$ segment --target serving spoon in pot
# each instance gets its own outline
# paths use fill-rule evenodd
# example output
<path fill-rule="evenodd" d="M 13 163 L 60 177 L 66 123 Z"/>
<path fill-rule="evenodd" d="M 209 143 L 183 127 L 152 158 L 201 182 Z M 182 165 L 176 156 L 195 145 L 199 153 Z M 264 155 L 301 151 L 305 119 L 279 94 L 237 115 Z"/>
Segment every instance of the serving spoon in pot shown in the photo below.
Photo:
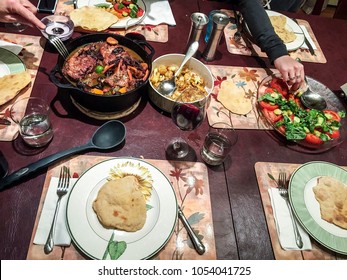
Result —
<path fill-rule="evenodd" d="M 126 129 L 123 123 L 114 119 L 113 121 L 109 121 L 104 124 L 95 131 L 92 137 L 89 142 L 83 145 L 71 148 L 57 153 L 41 159 L 27 166 L 22 168 L 15 172 L 7 176 L 3 177 L 0 181 L 0 191 L 4 190 L 20 180 L 41 169 L 48 166 L 53 163 L 63 158 L 83 151 L 90 150 L 108 150 L 114 148 L 123 142 L 125 138 L 126 134 Z"/>
<path fill-rule="evenodd" d="M 198 50 L 199 44 L 198 42 L 193 42 L 189 47 L 183 60 L 177 71 L 175 73 L 173 77 L 167 80 L 162 81 L 157 89 L 162 95 L 169 95 L 173 93 L 175 91 L 176 87 L 176 79 L 179 75 L 183 67 L 188 61 L 196 52 Z"/>

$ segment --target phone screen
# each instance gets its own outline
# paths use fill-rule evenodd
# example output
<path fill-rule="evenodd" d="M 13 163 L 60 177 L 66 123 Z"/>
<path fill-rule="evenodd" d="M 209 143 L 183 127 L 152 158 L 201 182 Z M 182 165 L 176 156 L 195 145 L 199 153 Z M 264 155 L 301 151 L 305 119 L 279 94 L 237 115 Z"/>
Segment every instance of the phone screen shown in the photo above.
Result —
<path fill-rule="evenodd" d="M 39 0 L 37 7 L 38 11 L 38 12 L 43 13 L 49 13 L 54 14 L 54 12 L 55 12 L 58 0 Z"/>

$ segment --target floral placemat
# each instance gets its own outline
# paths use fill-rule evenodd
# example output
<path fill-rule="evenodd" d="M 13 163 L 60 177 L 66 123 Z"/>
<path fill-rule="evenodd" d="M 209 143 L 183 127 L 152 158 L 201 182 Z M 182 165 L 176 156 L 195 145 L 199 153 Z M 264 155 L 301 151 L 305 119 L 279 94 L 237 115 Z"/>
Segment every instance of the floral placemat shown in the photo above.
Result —
<path fill-rule="evenodd" d="M 153 25 L 147 25 L 139 24 L 125 29 L 109 29 L 103 32 L 107 32 L 115 34 L 124 35 L 128 33 L 134 32 L 139 33 L 145 36 L 146 40 L 151 41 L 164 43 L 168 41 L 168 24 L 160 24 L 155 26 Z M 74 9 L 73 0 L 58 0 L 57 7 L 55 13 L 56 14 L 68 16 L 70 12 Z M 74 30 L 84 32 L 93 32 L 91 31 L 87 31 L 77 27 Z"/>
<path fill-rule="evenodd" d="M 20 45 L 24 48 L 22 50 L 18 55 L 19 59 L 20 58 L 31 75 L 31 83 L 29 87 L 22 91 L 15 98 L 4 104 L 0 106 L 0 118 L 5 118 L 10 121 L 11 121 L 11 125 L 0 125 L 0 141 L 11 141 L 15 139 L 18 135 L 18 126 L 12 121 L 10 117 L 10 109 L 13 103 L 19 98 L 27 97 L 31 95 L 32 90 L 33 86 L 38 70 L 44 50 L 45 40 L 43 37 L 26 35 L 22 34 L 2 33 L 0 31 L 0 40 L 6 41 Z M 26 108 L 22 108 L 23 112 Z"/>
<path fill-rule="evenodd" d="M 278 178 L 279 170 L 285 170 L 287 174 L 292 174 L 294 170 L 300 166 L 300 164 L 267 162 L 257 162 L 255 165 L 255 171 L 264 210 L 269 233 L 270 234 L 271 242 L 275 257 L 278 260 L 325 260 L 332 259 L 330 260 L 339 259 L 347 259 L 347 256 L 338 255 L 335 253 L 323 247 L 312 238 L 311 237 L 312 250 L 306 250 L 302 251 L 294 250 L 283 250 L 280 245 L 278 237 L 268 190 L 270 187 L 277 187 L 277 182 L 273 179 Z"/>
<path fill-rule="evenodd" d="M 234 35 L 237 30 L 236 24 L 230 23 L 225 27 L 224 32 L 225 38 L 228 51 L 233 54 L 246 55 L 250 56 L 253 55 L 257 55 L 261 57 L 267 57 L 266 53 L 262 52 L 258 46 L 251 43 L 253 50 L 251 50 L 242 37 L 239 41 L 234 41 Z M 315 54 L 312 56 L 307 48 L 300 48 L 294 51 L 290 51 L 289 54 L 292 58 L 301 60 L 307 62 L 322 63 L 326 63 L 327 61 L 321 48 L 319 44 L 309 23 L 305 20 L 297 19 L 298 24 L 306 27 L 307 31 L 312 39 L 317 49 L 315 49 Z M 232 16 L 234 12 L 226 10 L 222 10 Z"/>
<path fill-rule="evenodd" d="M 211 95 L 212 97 L 207 112 L 208 121 L 210 125 L 221 122 L 230 124 L 237 129 L 271 129 L 273 128 L 261 119 L 256 107 L 257 93 L 258 86 L 262 80 L 270 74 L 270 71 L 277 71 L 268 69 L 243 67 L 224 66 L 208 65 L 214 79 L 214 87 Z M 222 82 L 230 79 L 236 86 L 244 91 L 247 98 L 251 99 L 252 105 L 252 109 L 247 115 L 240 115 L 232 113 L 219 102 L 217 98 Z"/>
<path fill-rule="evenodd" d="M 159 169 L 165 174 L 172 184 L 175 190 L 178 203 L 184 211 L 185 215 L 193 228 L 206 247 L 206 251 L 203 255 L 199 255 L 195 250 L 192 245 L 185 229 L 180 220 L 176 224 L 173 235 L 166 245 L 153 259 L 175 260 L 216 259 L 216 254 L 210 198 L 207 167 L 202 163 L 194 162 L 171 162 L 164 160 L 145 160 Z M 65 165 L 69 167 L 74 177 L 78 177 L 85 171 L 97 163 L 110 158 L 103 156 L 88 156 L 83 155 L 74 157 L 68 161 L 62 162 L 48 170 L 44 184 L 32 236 L 27 255 L 27 259 L 52 259 L 56 260 L 63 259 L 69 260 L 76 259 L 84 259 L 72 243 L 69 247 L 55 246 L 53 251 L 48 256 L 44 253 L 42 245 L 35 245 L 33 242 L 48 187 L 52 176 L 58 177 L 61 166 Z"/>

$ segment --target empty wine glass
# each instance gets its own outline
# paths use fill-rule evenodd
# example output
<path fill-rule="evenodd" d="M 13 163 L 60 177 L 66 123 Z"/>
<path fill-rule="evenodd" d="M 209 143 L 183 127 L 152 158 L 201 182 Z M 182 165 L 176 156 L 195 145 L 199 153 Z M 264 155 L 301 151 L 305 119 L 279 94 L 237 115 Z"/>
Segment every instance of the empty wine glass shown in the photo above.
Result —
<path fill-rule="evenodd" d="M 18 22 L 13 22 L 9 23 L 6 23 L 5 25 L 6 29 L 7 29 L 12 32 L 19 32 L 19 33 L 24 31 L 28 26 L 22 23 Z"/>
<path fill-rule="evenodd" d="M 199 96 L 202 97 L 198 100 L 193 102 L 189 101 L 193 88 L 182 92 L 175 101 L 171 112 L 171 116 L 173 121 L 180 130 L 186 131 L 190 131 L 195 129 L 201 124 L 205 117 L 206 113 L 206 107 L 208 99 L 208 95 Z M 187 156 L 189 152 L 189 145 L 185 140 L 180 137 L 176 137 L 172 139 L 167 148 L 167 155 L 172 159 L 181 159 Z"/>

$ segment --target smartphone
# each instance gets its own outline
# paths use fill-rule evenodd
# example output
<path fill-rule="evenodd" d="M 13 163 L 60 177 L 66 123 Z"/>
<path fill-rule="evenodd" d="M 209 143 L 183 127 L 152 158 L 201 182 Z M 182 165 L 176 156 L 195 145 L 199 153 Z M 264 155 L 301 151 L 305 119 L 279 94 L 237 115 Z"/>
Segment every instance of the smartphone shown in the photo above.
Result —
<path fill-rule="evenodd" d="M 54 14 L 54 12 L 55 12 L 58 0 L 39 0 L 37 7 L 39 13 L 47 13 Z"/>

